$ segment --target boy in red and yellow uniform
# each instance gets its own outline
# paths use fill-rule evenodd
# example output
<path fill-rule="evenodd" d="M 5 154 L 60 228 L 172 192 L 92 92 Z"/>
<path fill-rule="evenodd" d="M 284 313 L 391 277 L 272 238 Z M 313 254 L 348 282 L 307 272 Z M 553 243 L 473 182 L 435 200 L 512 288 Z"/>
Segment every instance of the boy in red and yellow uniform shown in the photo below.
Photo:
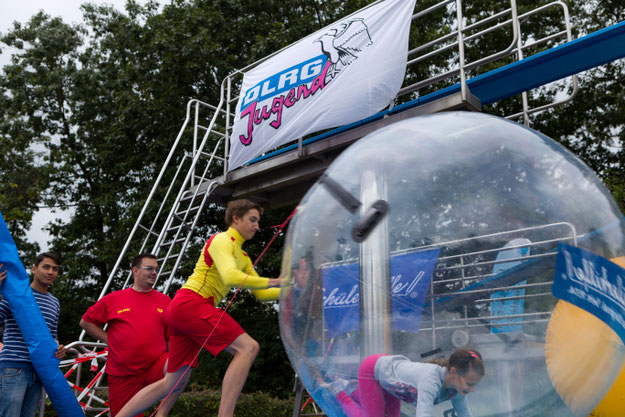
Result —
<path fill-rule="evenodd" d="M 175 353 L 170 360 L 169 368 L 172 372 L 187 364 L 197 368 L 197 359 L 196 355 L 209 335 L 209 339 L 204 347 L 215 356 L 231 344 L 245 332 L 236 321 L 223 311 L 214 307 L 222 300 L 231 288 L 236 288 L 244 282 L 244 288 L 251 289 L 253 294 L 261 301 L 274 300 L 279 297 L 279 288 L 268 288 L 269 283 L 273 279 L 260 277 L 254 269 L 250 258 L 242 249 L 242 245 L 246 239 L 233 227 L 229 227 L 227 231 L 212 236 L 205 245 L 193 273 L 188 279 L 186 283 L 176 295 L 174 304 L 168 311 L 167 319 L 172 328 L 171 350 Z"/>
<path fill-rule="evenodd" d="M 223 350 L 232 354 L 233 358 L 224 376 L 218 417 L 232 417 L 237 400 L 260 346 L 223 310 L 216 308 L 230 288 L 235 288 L 242 284 L 249 289 L 261 300 L 278 299 L 281 279 L 262 278 L 254 271 L 252 263 L 248 256 L 242 249 L 243 242 L 252 238 L 258 230 L 262 208 L 257 204 L 247 200 L 236 200 L 229 203 L 226 212 L 226 222 L 229 226 L 228 230 L 213 236 L 206 243 L 193 272 L 185 284 L 176 294 L 166 312 L 166 319 L 170 334 L 170 360 L 165 378 L 141 390 L 120 412 L 119 417 L 130 417 L 145 410 L 172 391 L 177 395 L 184 390 L 190 376 L 189 367 L 197 367 L 197 355 L 202 346 L 215 356 Z M 157 416 L 167 415 L 159 409 Z"/>

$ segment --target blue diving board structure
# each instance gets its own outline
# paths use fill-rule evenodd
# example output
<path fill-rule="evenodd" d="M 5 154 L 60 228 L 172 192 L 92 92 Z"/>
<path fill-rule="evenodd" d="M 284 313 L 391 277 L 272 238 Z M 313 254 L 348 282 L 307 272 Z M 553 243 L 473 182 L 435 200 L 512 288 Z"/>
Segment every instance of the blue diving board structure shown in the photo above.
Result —
<path fill-rule="evenodd" d="M 246 165 L 223 176 L 209 197 L 212 202 L 222 203 L 233 198 L 253 198 L 271 207 L 279 206 L 297 202 L 342 150 L 358 139 L 382 127 L 406 118 L 443 111 L 458 110 L 481 111 L 481 106 L 495 102 L 621 58 L 625 57 L 625 21 L 614 25 L 467 80 L 469 95 L 463 100 L 461 96 L 461 87 L 459 83 L 380 112 L 363 120 L 331 130 L 256 158 Z M 207 187 L 206 183 L 196 187 Z"/>

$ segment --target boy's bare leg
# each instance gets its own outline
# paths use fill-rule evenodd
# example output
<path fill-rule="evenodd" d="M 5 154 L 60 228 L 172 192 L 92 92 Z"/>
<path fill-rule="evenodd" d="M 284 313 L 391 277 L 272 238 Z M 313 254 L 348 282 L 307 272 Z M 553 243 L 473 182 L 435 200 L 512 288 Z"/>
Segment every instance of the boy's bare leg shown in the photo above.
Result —
<path fill-rule="evenodd" d="M 158 413 L 159 417 L 164 417 L 170 411 L 179 395 L 184 389 L 188 383 L 191 371 L 184 374 L 188 366 L 184 366 L 174 373 L 167 373 L 164 378 L 144 388 L 135 395 L 121 410 L 116 417 L 133 417 L 147 409 L 170 393 L 175 386 L 176 388 L 162 406 Z M 160 411 L 165 407 L 165 415 Z M 183 374 L 185 376 L 180 380 Z"/>
<path fill-rule="evenodd" d="M 222 385 L 222 395 L 219 410 L 218 417 L 232 417 L 234 414 L 235 406 L 241 391 L 245 383 L 250 369 L 259 351 L 259 346 L 257 342 L 246 333 L 241 335 L 229 346 L 225 350 L 234 356 L 225 374 Z"/>
<path fill-rule="evenodd" d="M 183 392 L 188 382 L 191 373 L 191 369 L 189 369 L 174 391 L 170 393 L 168 397 L 161 403 L 156 413 L 156 417 L 167 417 L 172 409 L 181 393 Z M 167 374 L 167 366 L 168 362 L 167 361 L 164 369 L 165 377 Z M 183 373 L 187 367 L 183 367 Z M 177 380 L 181 378 L 179 376 Z"/>

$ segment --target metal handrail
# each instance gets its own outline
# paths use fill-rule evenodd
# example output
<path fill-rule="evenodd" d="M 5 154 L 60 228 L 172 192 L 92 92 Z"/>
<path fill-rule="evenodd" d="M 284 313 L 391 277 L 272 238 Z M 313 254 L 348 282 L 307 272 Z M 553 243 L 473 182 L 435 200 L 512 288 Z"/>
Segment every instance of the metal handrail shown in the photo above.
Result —
<path fill-rule="evenodd" d="M 175 173 L 163 199 L 162 198 L 161 203 L 149 229 L 146 229 L 141 226 L 147 233 L 139 250 L 139 253 L 143 253 L 152 234 L 158 238 L 158 234 L 153 230 L 156 226 L 168 199 L 171 192 L 184 165 L 187 158 L 189 158 L 189 154 L 185 153 Z M 132 275 L 132 271 L 128 271 L 126 278 L 121 288 L 125 288 L 129 285 Z"/>
<path fill-rule="evenodd" d="M 201 152 L 196 152 L 191 163 L 191 165 L 177 195 L 175 200 L 176 202 L 180 201 L 190 182 L 191 177 L 194 175 L 195 168 L 201 156 Z M 218 115 L 217 110 L 210 121 L 208 129 L 203 138 L 201 143 L 197 149 L 200 151 L 203 150 L 208 140 L 208 138 L 215 125 Z M 169 227 L 168 222 L 166 221 L 159 235 L 159 238 L 154 246 L 153 251 L 157 250 L 164 238 Z M 224 105 L 225 93 L 222 82 L 222 87 L 220 90 L 220 100 L 217 108 L 219 109 Z M 172 218 L 175 211 L 175 204 L 174 204 L 167 219 Z"/>
<path fill-rule="evenodd" d="M 196 126 L 199 122 L 198 109 L 204 107 L 214 112 L 210 122 L 209 128 L 204 135 L 202 141 L 198 146 L 196 138 L 194 138 L 193 151 L 191 164 L 175 201 L 179 201 L 194 172 L 199 158 L 203 157 L 202 150 L 205 146 L 208 138 L 214 129 L 216 119 L 221 114 L 227 114 L 221 111 L 223 104 L 223 91 L 222 99 L 217 107 L 196 99 L 188 100 L 185 119 L 180 130 L 142 208 L 140 213 L 123 247 L 113 268 L 110 273 L 104 286 L 97 299 L 101 299 L 107 292 L 118 273 L 122 262 L 139 229 L 145 230 L 141 223 L 147 211 L 151 204 L 165 174 L 170 167 L 171 162 L 185 131 L 193 117 Z M 162 214 L 167 201 L 188 156 L 184 154 L 173 178 L 168 187 L 165 197 L 161 201 L 156 215 L 153 219 L 141 246 L 141 252 L 145 249 L 151 235 L 157 234 L 157 241 L 152 250 L 156 251 L 165 237 L 167 226 L 172 218 L 177 204 L 173 204 L 163 227 L 159 234 L 154 230 Z M 131 274 L 130 271 L 124 282 L 124 288 L 129 284 Z M 80 334 L 78 340 L 83 341 L 87 333 L 83 330 Z M 221 143 L 221 139 L 212 154 L 216 155 L 217 146 Z M 194 125 L 194 135 L 198 128 Z M 193 115 L 191 110 L 195 110 Z"/>
<path fill-rule="evenodd" d="M 152 236 L 157 235 L 156 243 L 151 252 L 157 254 L 164 240 L 168 226 L 176 215 L 176 211 L 179 207 L 181 199 L 185 198 L 186 190 L 192 182 L 199 159 L 206 158 L 206 154 L 203 150 L 207 143 L 210 135 L 216 133 L 221 137 L 217 142 L 209 157 L 200 180 L 205 181 L 209 169 L 214 161 L 225 162 L 218 154 L 225 135 L 215 131 L 216 119 L 221 115 L 227 115 L 221 108 L 223 99 L 218 106 L 209 105 L 198 100 L 190 100 L 187 104 L 186 117 L 162 168 L 143 206 L 140 214 L 98 298 L 102 298 L 108 291 L 120 268 L 121 262 L 139 230 L 147 232 L 140 249 L 142 253 Z M 171 180 L 164 198 L 160 200 L 157 212 L 148 229 L 140 224 L 149 208 L 154 201 L 156 191 L 169 168 L 175 152 L 192 116 L 191 109 L 195 109 L 194 118 L 192 153 L 185 153 L 182 157 Z M 204 193 L 200 209 L 194 212 L 194 219 L 188 219 L 188 215 L 192 211 L 192 207 L 187 208 L 181 221 L 190 225 L 189 230 L 183 242 L 183 247 L 178 253 L 174 266 L 167 281 L 165 292 L 169 290 L 170 285 L 181 262 L 183 253 L 191 238 L 192 232 L 197 224 L 202 209 L 207 201 L 207 197 L 213 187 L 209 187 L 208 193 Z M 178 181 L 179 175 L 185 167 L 190 157 L 191 163 L 188 169 L 182 185 L 164 223 L 163 229 L 158 234 L 155 229 L 175 186 L 179 186 Z M 197 136 L 199 121 L 199 112 L 200 106 L 213 111 L 213 116 L 200 144 L 198 144 Z M 80 346 L 85 352 L 87 347 L 95 348 L 107 346 L 98 342 L 89 342 L 83 341 L 87 333 L 83 330 L 80 335 L 78 341 L 71 343 L 68 347 Z M 167 260 L 172 259 L 171 252 L 181 230 L 178 230 L 168 249 L 166 260 L 160 267 L 164 268 Z M 76 385 L 80 385 L 80 370 L 83 364 L 78 364 L 78 371 L 76 375 Z M 125 288 L 128 284 L 132 275 L 130 271 L 124 283 Z M 86 406 L 88 410 L 96 410 L 90 406 L 91 396 Z"/>
<path fill-rule="evenodd" d="M 407 66 L 409 66 L 441 53 L 454 47 L 458 47 L 459 53 L 459 68 L 447 71 L 436 75 L 427 79 L 404 87 L 398 92 L 397 98 L 419 90 L 441 81 L 454 77 L 460 74 L 462 79 L 462 73 L 480 66 L 497 60 L 508 55 L 514 48 L 517 42 L 519 36 L 517 28 L 514 23 L 517 19 L 516 4 L 516 0 L 510 0 L 511 7 L 503 11 L 474 23 L 464 28 L 461 27 L 463 19 L 461 12 L 461 5 L 459 1 L 457 2 L 456 11 L 459 28 L 455 31 L 449 34 L 444 35 L 430 42 L 430 46 L 440 43 L 450 39 L 454 36 L 459 37 L 458 41 L 443 47 L 417 58 L 408 61 Z M 469 63 L 464 63 L 464 55 L 463 51 L 465 42 L 461 40 L 464 33 L 488 23 L 508 13 L 513 17 L 507 21 L 470 36 L 467 40 L 474 39 L 482 35 L 501 28 L 506 24 L 511 24 L 513 32 L 513 38 L 508 47 L 503 50 Z M 461 89 L 466 89 L 466 80 L 461 80 Z"/>
<path fill-rule="evenodd" d="M 203 193 L 203 197 L 191 224 L 188 228 L 186 236 L 183 241 L 182 247 L 179 251 L 177 256 L 172 256 L 171 253 L 174 247 L 174 243 L 178 241 L 182 228 L 178 228 L 172 240 L 173 243 L 170 245 L 164 258 L 163 266 L 156 279 L 155 286 L 156 286 L 161 275 L 168 260 L 175 257 L 176 259 L 174 266 L 169 272 L 170 272 L 164 292 L 167 293 L 182 258 L 181 254 L 183 254 L 194 230 L 208 197 L 218 182 L 214 181 L 209 185 L 209 189 Z M 193 196 L 190 200 L 189 208 L 186 210 L 184 218 L 180 220 L 182 224 L 186 224 L 187 217 L 192 208 L 192 205 L 196 198 L 199 192 L 199 188 L 196 188 Z M 204 179 L 210 165 L 210 161 L 209 161 L 202 177 Z"/>
<path fill-rule="evenodd" d="M 521 31 L 520 22 L 524 19 L 552 7 L 561 7 L 564 15 L 565 30 L 542 38 L 529 45 L 522 46 L 519 42 L 518 49 L 518 60 L 523 59 L 523 52 L 524 50 L 560 37 L 566 34 L 566 41 L 569 42 L 572 40 L 572 35 L 568 7 L 562 1 L 555 1 L 532 10 L 520 16 L 519 17 L 519 34 Z M 529 102 L 527 92 L 522 93 L 522 99 L 523 111 L 505 117 L 510 120 L 515 120 L 522 117 L 525 125 L 529 126 L 529 115 L 571 102 L 578 93 L 578 80 L 576 75 L 572 75 L 572 91 L 566 98 L 531 109 L 529 107 Z"/>
<path fill-rule="evenodd" d="M 191 118 L 191 104 L 199 100 L 190 100 L 187 104 L 186 116 L 182 126 L 159 173 L 135 223 L 129 235 L 103 288 L 98 297 L 98 299 L 102 298 L 107 292 L 120 267 L 122 261 L 125 257 L 126 253 L 132 242 L 141 222 L 154 195 L 155 195 L 159 185 L 166 171 L 187 126 Z M 79 337 L 79 341 L 83 340 L 86 333 L 83 329 Z"/>
<path fill-rule="evenodd" d="M 199 219 L 199 214 L 207 201 L 208 196 L 217 185 L 219 181 L 214 181 L 210 183 L 207 190 L 204 194 L 201 204 L 199 208 L 198 213 L 195 217 L 188 233 L 180 249 L 180 253 L 184 253 L 188 245 L 192 235 L 192 231 L 196 229 L 195 228 Z M 182 256 L 178 256 L 172 269 L 165 286 L 164 291 L 166 293 L 168 292 L 173 281 L 175 275 L 182 261 Z"/>

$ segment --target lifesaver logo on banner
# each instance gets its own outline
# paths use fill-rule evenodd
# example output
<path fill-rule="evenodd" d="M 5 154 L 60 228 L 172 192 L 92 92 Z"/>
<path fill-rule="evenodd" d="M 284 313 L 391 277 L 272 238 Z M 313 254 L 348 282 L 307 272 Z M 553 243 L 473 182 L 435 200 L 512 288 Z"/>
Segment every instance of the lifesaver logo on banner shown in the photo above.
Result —
<path fill-rule="evenodd" d="M 231 140 L 229 170 L 233 169 L 249 161 L 260 154 L 312 132 L 353 122 L 372 115 L 389 104 L 401 86 L 405 73 L 409 27 L 416 0 L 387 0 L 375 4 L 309 36 L 266 61 L 244 75 Z"/>
<path fill-rule="evenodd" d="M 281 127 L 283 107 L 290 108 L 300 101 L 305 100 L 327 86 L 344 67 L 351 64 L 362 50 L 373 43 L 363 19 L 355 19 L 340 24 L 312 42 L 318 43 L 323 54 L 273 75 L 262 81 L 245 92 L 242 101 L 240 119 L 247 119 L 247 135 L 239 135 L 239 140 L 245 147 L 252 143 L 254 126 L 274 118 L 269 124 L 276 129 Z M 256 103 L 273 97 L 271 104 L 264 105 L 262 109 L 257 109 Z"/>
<path fill-rule="evenodd" d="M 326 33 L 314 41 L 320 43 L 322 52 L 326 55 L 331 64 L 326 77 L 326 83 L 333 79 L 341 70 L 344 67 L 351 64 L 365 48 L 371 46 L 373 42 L 369 33 L 368 28 L 363 19 L 350 19 L 349 21 L 340 24 Z"/>

